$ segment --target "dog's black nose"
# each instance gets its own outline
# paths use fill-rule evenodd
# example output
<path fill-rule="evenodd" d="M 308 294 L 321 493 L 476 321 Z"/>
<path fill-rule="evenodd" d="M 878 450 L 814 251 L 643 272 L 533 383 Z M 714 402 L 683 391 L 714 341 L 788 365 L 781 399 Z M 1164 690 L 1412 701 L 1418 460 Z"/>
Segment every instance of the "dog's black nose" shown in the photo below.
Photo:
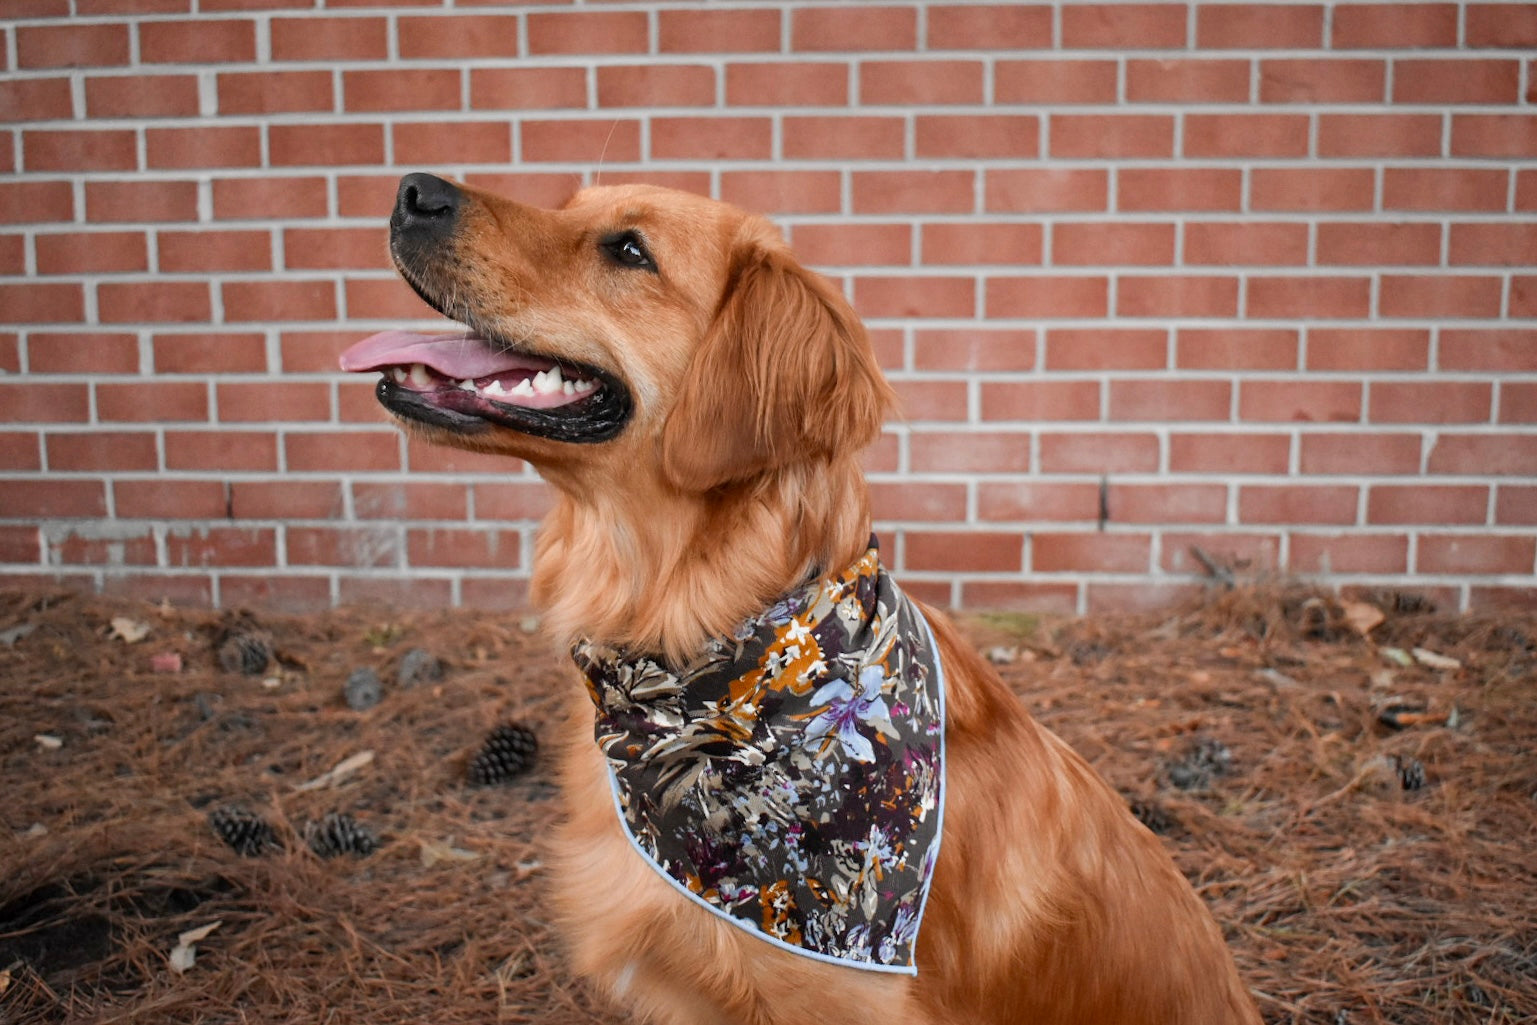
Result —
<path fill-rule="evenodd" d="M 455 184 L 433 175 L 419 172 L 407 175 L 401 180 L 391 221 L 393 230 L 445 235 L 452 231 L 465 196 Z"/>

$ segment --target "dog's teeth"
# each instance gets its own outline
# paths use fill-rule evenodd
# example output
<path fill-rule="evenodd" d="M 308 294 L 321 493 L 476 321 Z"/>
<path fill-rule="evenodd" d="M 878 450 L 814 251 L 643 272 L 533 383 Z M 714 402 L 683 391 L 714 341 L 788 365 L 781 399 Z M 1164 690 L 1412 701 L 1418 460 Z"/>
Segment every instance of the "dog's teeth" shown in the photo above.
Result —
<path fill-rule="evenodd" d="M 595 381 L 587 379 L 576 381 L 575 388 L 576 393 L 581 394 L 585 394 L 594 390 L 597 386 Z"/>
<path fill-rule="evenodd" d="M 528 397 L 534 396 L 536 393 L 534 384 L 530 378 L 523 378 L 506 394 Z"/>
<path fill-rule="evenodd" d="M 457 389 L 472 392 L 476 391 L 473 379 L 465 379 L 457 383 Z"/>
<path fill-rule="evenodd" d="M 395 366 L 390 368 L 390 374 L 393 380 L 398 384 L 405 384 L 408 379 L 408 375 L 406 369 L 401 366 Z"/>
<path fill-rule="evenodd" d="M 556 366 L 534 375 L 532 387 L 537 394 L 549 395 L 561 392 L 564 383 L 560 368 Z"/>
<path fill-rule="evenodd" d="M 408 377 L 410 383 L 414 386 L 425 389 L 432 387 L 434 382 L 432 376 L 424 365 L 419 362 L 411 366 Z"/>
<path fill-rule="evenodd" d="M 576 383 L 569 381 L 565 381 L 562 386 L 562 393 L 566 396 L 573 396 L 576 392 Z"/>

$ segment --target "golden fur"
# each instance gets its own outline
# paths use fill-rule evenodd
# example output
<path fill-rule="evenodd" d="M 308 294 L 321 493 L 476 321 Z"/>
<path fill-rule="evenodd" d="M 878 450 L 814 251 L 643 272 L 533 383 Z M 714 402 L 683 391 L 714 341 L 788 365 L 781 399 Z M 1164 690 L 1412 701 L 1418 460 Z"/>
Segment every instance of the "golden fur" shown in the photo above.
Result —
<path fill-rule="evenodd" d="M 724 204 L 661 189 L 631 186 L 586 189 L 557 211 L 537 210 L 469 189 L 450 248 L 438 263 L 459 308 L 474 310 L 480 330 L 610 372 L 634 393 L 634 418 L 614 440 L 596 444 L 558 443 L 503 428 L 472 435 L 412 424 L 432 439 L 532 461 L 558 494 L 537 543 L 532 593 L 557 644 L 581 636 L 682 659 L 804 579 L 810 567 L 846 567 L 864 550 L 871 520 L 858 453 L 877 437 L 891 398 L 858 319 L 834 288 L 798 265 L 768 222 Z M 645 1021 L 691 1025 L 754 1023 L 1205 1025 L 1259 1022 L 1214 921 L 1156 840 L 1082 759 L 1034 721 L 941 614 L 928 610 L 947 672 L 948 762 L 943 844 L 919 944 L 917 977 L 862 972 L 784 953 L 686 901 L 632 852 L 613 809 L 606 767 L 592 738 L 592 707 L 575 680 L 562 767 L 569 816 L 555 840 L 555 896 L 576 968 Z M 616 266 L 594 241 L 618 226 L 643 234 L 659 272 Z"/>

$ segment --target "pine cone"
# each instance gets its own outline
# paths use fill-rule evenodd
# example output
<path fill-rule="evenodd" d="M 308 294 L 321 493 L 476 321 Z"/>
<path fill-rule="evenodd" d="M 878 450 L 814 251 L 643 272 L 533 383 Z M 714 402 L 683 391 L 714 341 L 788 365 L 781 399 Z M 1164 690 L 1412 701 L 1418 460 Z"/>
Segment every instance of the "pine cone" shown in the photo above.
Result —
<path fill-rule="evenodd" d="M 1419 760 L 1399 757 L 1397 761 L 1397 768 L 1399 779 L 1402 789 L 1408 791 L 1418 790 L 1426 786 L 1427 778 L 1425 768 Z"/>
<path fill-rule="evenodd" d="M 258 815 L 235 806 L 225 806 L 212 811 L 208 817 L 210 825 L 225 843 L 242 856 L 257 856 L 279 846 L 275 833 L 270 825 Z"/>
<path fill-rule="evenodd" d="M 472 785 L 492 785 L 505 782 L 527 770 L 532 764 L 538 748 L 537 738 L 533 731 L 519 723 L 513 722 L 496 727 L 488 736 L 479 751 L 469 762 L 467 776 Z"/>
<path fill-rule="evenodd" d="M 249 613 L 239 612 L 225 617 L 222 628 L 215 640 L 216 656 L 221 667 L 227 672 L 257 675 L 265 671 L 274 656 L 274 644 L 270 633 L 261 627 Z"/>
<path fill-rule="evenodd" d="M 371 854 L 378 848 L 378 838 L 368 827 L 358 822 L 349 814 L 332 812 L 327 814 L 320 823 L 307 823 L 305 831 L 306 842 L 313 852 L 323 858 L 332 858 L 348 853 L 361 858 Z"/>

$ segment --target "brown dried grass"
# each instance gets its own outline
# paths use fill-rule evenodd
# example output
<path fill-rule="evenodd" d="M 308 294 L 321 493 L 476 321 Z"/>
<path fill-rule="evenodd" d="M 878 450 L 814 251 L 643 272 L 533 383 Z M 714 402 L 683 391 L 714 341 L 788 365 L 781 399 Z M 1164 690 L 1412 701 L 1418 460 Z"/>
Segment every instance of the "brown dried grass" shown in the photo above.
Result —
<path fill-rule="evenodd" d="M 476 789 L 464 784 L 464 762 L 495 723 L 514 717 L 548 735 L 566 679 L 562 660 L 505 614 L 344 609 L 303 617 L 261 616 L 282 660 L 279 687 L 221 669 L 214 651 L 222 630 L 251 625 L 230 616 L 70 594 L 0 593 L 0 630 L 31 624 L 0 656 L 0 1022 L 33 1023 L 618 1022 L 567 975 L 542 907 L 540 839 L 558 811 L 546 761 L 512 784 Z M 1003 615 L 968 620 L 979 645 L 1012 659 L 1000 669 L 1036 715 L 1086 755 L 1155 826 L 1223 924 L 1268 1023 L 1440 1025 L 1537 1022 L 1537 623 L 1530 614 L 1442 616 L 1401 595 L 1368 596 L 1388 618 L 1362 637 L 1337 597 L 1294 585 L 1269 584 L 1213 593 L 1197 605 L 1162 616 L 1055 621 Z M 345 810 L 383 835 L 372 857 L 319 860 L 303 846 L 303 824 Z M 211 831 L 206 813 L 228 803 L 262 813 L 285 841 L 282 852 L 240 858 Z M 399 689 L 393 669 L 410 647 L 427 647 L 449 665 L 442 682 Z M 386 680 L 385 701 L 368 712 L 349 711 L 340 698 L 349 671 L 367 664 Z M 167 961 L 179 933 L 218 920 L 189 971 L 178 975 Z M 295 789 L 365 749 L 377 757 L 334 788 Z M 1390 663 L 1383 648 L 1428 649 L 1459 661 L 1457 670 Z M 125 615 L 149 624 L 150 636 L 133 645 L 111 636 L 111 618 Z M 1416 725 L 1394 730 L 1379 718 L 1392 705 L 1425 713 Z M 152 672 L 150 656 L 176 651 L 181 670 Z M 1404 790 L 1401 767 L 1421 764 L 1427 785 Z"/>

